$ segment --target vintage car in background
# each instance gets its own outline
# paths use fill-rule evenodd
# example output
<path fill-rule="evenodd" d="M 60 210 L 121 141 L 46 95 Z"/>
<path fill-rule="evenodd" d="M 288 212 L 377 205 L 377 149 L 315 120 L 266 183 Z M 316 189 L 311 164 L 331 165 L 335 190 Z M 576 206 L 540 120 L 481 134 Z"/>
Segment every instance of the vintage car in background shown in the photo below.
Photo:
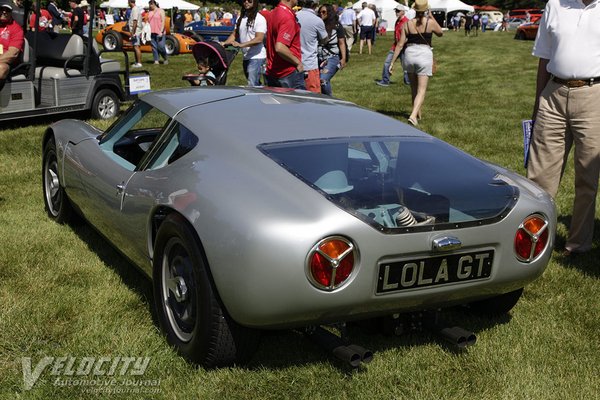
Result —
<path fill-rule="evenodd" d="M 106 27 L 98 32 L 95 37 L 97 43 L 102 44 L 106 51 L 133 51 L 133 47 L 131 44 L 131 33 L 126 29 L 127 21 L 121 21 Z M 171 34 L 167 24 L 170 24 L 170 19 L 166 18 L 165 24 L 167 31 L 165 47 L 168 55 L 174 55 L 187 53 L 191 53 L 191 48 L 197 41 L 187 35 L 172 33 Z M 150 41 L 140 46 L 141 52 L 152 52 Z"/>
<path fill-rule="evenodd" d="M 234 30 L 235 26 L 231 24 L 208 25 L 206 21 L 203 20 L 199 21 L 195 21 L 185 25 L 183 34 L 191 37 L 198 42 L 203 41 L 225 41 L 231 34 Z"/>
<path fill-rule="evenodd" d="M 46 212 L 60 224 L 78 213 L 153 281 L 155 306 L 161 328 L 170 344 L 186 359 L 209 367 L 246 361 L 254 352 L 261 329 L 306 328 L 307 335 L 325 331 L 320 325 L 463 305 L 480 314 L 503 314 L 514 308 L 525 286 L 543 274 L 552 252 L 556 226 L 555 204 L 549 195 L 524 177 L 474 157 L 402 122 L 343 101 L 300 90 L 217 87 L 183 88 L 148 93 L 140 99 L 105 132 L 79 120 L 62 120 L 48 127 L 43 138 L 42 183 Z"/>
<path fill-rule="evenodd" d="M 525 23 L 518 26 L 516 30 L 515 36 L 514 38 L 518 40 L 535 40 L 539 27 L 540 19 L 535 22 L 531 23 Z"/>
<path fill-rule="evenodd" d="M 543 14 L 544 9 L 515 9 L 509 11 L 509 19 L 518 18 L 523 20 L 526 22 L 535 22 L 541 18 Z M 527 14 L 529 14 L 529 21 L 527 21 Z"/>

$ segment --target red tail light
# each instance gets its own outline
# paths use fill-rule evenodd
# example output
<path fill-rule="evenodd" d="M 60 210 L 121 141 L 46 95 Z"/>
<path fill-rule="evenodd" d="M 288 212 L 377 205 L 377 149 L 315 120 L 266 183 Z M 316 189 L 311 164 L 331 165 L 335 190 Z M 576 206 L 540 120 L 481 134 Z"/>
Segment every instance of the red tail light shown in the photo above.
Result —
<path fill-rule="evenodd" d="M 309 280 L 317 287 L 321 289 L 332 290 L 341 286 L 350 276 L 354 268 L 356 261 L 356 249 L 350 241 L 342 237 L 335 236 L 324 239 L 315 245 L 309 254 L 307 261 L 308 273 Z"/>
<path fill-rule="evenodd" d="M 515 252 L 518 259 L 523 262 L 531 262 L 545 249 L 548 242 L 549 236 L 548 223 L 544 217 L 538 214 L 534 214 L 527 217 L 521 224 L 516 233 L 514 243 Z"/>

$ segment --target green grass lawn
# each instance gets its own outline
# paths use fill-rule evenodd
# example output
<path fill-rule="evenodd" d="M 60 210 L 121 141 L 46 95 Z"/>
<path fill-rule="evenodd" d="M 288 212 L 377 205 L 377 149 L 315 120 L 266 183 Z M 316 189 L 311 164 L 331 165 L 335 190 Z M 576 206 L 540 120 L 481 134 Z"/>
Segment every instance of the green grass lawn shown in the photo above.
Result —
<path fill-rule="evenodd" d="M 0 399 L 156 398 L 175 399 L 593 399 L 600 399 L 600 251 L 600 233 L 597 229 L 593 252 L 570 263 L 560 256 L 570 216 L 573 193 L 573 172 L 569 166 L 556 202 L 560 214 L 557 249 L 543 277 L 527 287 L 521 300 L 508 317 L 487 320 L 452 311 L 453 321 L 478 334 L 477 345 L 457 353 L 427 333 L 397 337 L 371 334 L 357 328 L 350 329 L 355 342 L 375 351 L 375 360 L 358 371 L 349 372 L 295 331 L 266 332 L 256 355 L 248 366 L 208 371 L 188 364 L 168 347 L 152 318 L 151 284 L 88 226 L 56 225 L 45 216 L 41 188 L 41 136 L 50 119 L 33 119 L 3 124 L 0 130 L 0 379 Z M 481 158 L 523 173 L 521 120 L 531 117 L 537 61 L 530 55 L 532 42 L 513 41 L 511 34 L 492 32 L 469 38 L 451 32 L 433 42 L 439 66 L 437 75 L 430 81 L 421 126 L 423 130 Z M 405 121 L 410 112 L 410 90 L 398 72 L 389 88 L 376 87 L 392 36 L 378 38 L 373 56 L 359 55 L 355 46 L 348 66 L 333 79 L 333 95 Z M 146 372 L 139 378 L 154 384 L 141 389 L 121 382 L 114 392 L 91 393 L 102 385 L 60 385 L 67 377 L 45 369 L 31 390 L 24 390 L 23 357 L 31 357 L 32 369 L 45 357 L 151 357 Z M 151 54 L 144 54 L 145 68 L 151 72 L 153 89 L 186 86 L 180 75 L 195 69 L 191 55 L 173 56 L 168 66 L 151 65 Z M 244 84 L 240 55 L 233 63 L 228 84 Z M 107 127 L 111 121 L 91 121 L 95 126 Z"/>

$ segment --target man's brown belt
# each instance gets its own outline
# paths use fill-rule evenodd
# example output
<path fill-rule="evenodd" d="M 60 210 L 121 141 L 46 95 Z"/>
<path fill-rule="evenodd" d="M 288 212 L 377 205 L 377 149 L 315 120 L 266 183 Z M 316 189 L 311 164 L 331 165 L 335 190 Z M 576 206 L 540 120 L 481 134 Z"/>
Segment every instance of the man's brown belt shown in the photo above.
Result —
<path fill-rule="evenodd" d="M 576 88 L 586 86 L 591 86 L 595 84 L 600 83 L 600 77 L 593 78 L 587 79 L 577 79 L 567 80 L 563 79 L 553 76 L 552 79 L 555 82 L 570 88 Z"/>

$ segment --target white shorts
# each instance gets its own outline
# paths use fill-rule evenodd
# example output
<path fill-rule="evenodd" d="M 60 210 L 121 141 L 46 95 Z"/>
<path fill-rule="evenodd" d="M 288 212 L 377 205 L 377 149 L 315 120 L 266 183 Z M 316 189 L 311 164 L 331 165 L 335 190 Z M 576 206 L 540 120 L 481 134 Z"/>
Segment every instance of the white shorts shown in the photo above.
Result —
<path fill-rule="evenodd" d="M 432 76 L 433 54 L 430 46 L 426 45 L 412 45 L 405 48 L 404 55 L 402 62 L 403 68 L 406 72 L 418 75 Z"/>

